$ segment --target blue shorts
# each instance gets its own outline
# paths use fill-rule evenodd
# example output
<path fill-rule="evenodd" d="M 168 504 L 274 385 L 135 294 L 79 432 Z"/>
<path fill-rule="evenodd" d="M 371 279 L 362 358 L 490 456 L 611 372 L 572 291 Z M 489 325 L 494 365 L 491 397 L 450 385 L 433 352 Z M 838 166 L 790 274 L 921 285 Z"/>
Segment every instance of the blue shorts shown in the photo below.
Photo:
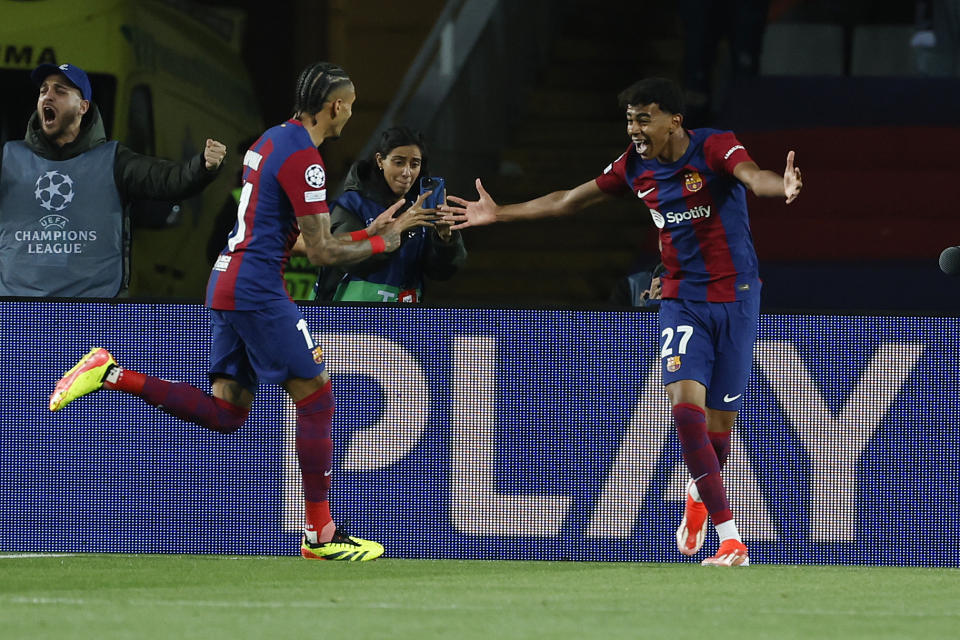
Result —
<path fill-rule="evenodd" d="M 667 299 L 662 300 L 659 314 L 661 334 L 661 360 L 662 380 L 664 385 L 681 380 L 692 380 L 700 382 L 707 388 L 706 404 L 710 409 L 736 411 L 740 409 L 753 362 L 753 350 L 758 328 L 760 295 L 742 301 L 723 303 Z"/>
<path fill-rule="evenodd" d="M 241 311 L 210 310 L 212 335 L 210 377 L 230 377 L 249 390 L 255 391 L 259 382 L 280 384 L 292 378 L 314 378 L 325 370 L 322 349 L 314 343 L 306 322 L 295 303 L 272 303 L 264 309 Z"/>

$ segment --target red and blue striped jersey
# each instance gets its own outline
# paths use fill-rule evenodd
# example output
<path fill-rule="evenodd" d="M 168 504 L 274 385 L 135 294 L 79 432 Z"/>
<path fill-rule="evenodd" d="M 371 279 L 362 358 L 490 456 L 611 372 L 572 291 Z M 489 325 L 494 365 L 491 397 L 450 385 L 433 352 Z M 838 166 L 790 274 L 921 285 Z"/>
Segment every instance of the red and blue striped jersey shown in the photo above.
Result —
<path fill-rule="evenodd" d="M 244 158 L 243 186 L 238 206 L 238 219 L 211 272 L 206 293 L 206 304 L 209 308 L 224 310 L 256 310 L 273 300 L 291 300 L 284 286 L 283 272 L 289 259 L 290 251 L 299 233 L 298 217 L 328 213 L 326 198 L 326 178 L 323 159 L 307 132 L 299 121 L 292 119 L 266 131 L 247 152 Z"/>
<path fill-rule="evenodd" d="M 665 271 L 661 278 L 663 298 L 713 302 L 729 302 L 745 299 L 758 294 L 760 289 L 757 260 L 749 224 L 745 186 L 733 176 L 734 166 L 752 159 L 732 132 L 709 129 L 689 130 L 690 144 L 683 156 L 673 163 L 665 164 L 656 159 L 643 160 L 632 145 L 596 179 L 597 186 L 604 192 L 616 195 L 635 193 L 647 206 L 659 231 Z"/>

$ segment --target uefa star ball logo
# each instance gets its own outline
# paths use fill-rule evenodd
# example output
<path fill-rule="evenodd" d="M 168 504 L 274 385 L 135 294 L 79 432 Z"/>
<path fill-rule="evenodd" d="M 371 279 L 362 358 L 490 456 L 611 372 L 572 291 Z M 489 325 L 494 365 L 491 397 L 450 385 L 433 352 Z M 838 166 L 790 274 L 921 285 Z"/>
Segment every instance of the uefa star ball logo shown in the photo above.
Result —
<path fill-rule="evenodd" d="M 310 186 L 316 189 L 322 188 L 325 184 L 325 172 L 323 168 L 320 164 L 312 164 L 305 170 L 305 180 Z"/>
<path fill-rule="evenodd" d="M 56 171 L 47 171 L 36 180 L 35 198 L 40 202 L 40 206 L 49 211 L 61 211 L 69 205 L 74 197 L 73 182 L 69 175 L 63 174 Z"/>

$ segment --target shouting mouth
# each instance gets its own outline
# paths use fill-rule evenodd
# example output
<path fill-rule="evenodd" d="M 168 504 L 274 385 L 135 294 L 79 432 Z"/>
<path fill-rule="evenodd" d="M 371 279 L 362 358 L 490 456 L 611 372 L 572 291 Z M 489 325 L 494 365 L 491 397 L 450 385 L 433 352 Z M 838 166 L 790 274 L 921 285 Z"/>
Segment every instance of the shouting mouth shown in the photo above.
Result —
<path fill-rule="evenodd" d="M 44 106 L 41 111 L 42 122 L 44 126 L 49 126 L 53 125 L 56 119 L 56 111 L 52 107 L 48 106 Z"/>

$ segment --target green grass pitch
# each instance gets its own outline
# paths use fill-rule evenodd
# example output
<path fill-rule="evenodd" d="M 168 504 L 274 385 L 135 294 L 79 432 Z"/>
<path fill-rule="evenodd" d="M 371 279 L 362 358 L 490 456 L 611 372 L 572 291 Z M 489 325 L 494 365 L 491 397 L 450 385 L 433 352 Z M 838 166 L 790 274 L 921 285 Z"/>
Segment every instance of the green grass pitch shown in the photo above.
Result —
<path fill-rule="evenodd" d="M 0 553 L 0 639 L 195 638 L 199 639 L 276 638 L 360 640 L 366 638 L 437 638 L 494 640 L 500 638 L 694 638 L 705 640 L 760 638 L 944 638 L 960 636 L 960 569 L 759 565 L 734 569 L 704 568 L 694 564 L 531 562 L 384 559 L 367 563 L 316 562 L 290 557 L 187 556 L 89 554 L 61 555 Z"/>

